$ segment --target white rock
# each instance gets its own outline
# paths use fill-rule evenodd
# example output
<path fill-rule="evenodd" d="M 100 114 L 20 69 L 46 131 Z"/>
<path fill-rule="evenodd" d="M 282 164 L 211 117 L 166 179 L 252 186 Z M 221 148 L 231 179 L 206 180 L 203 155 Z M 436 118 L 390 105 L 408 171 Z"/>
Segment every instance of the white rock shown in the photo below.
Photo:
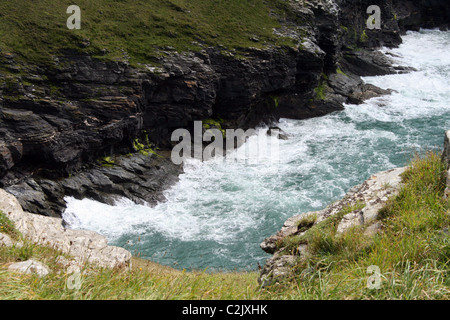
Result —
<path fill-rule="evenodd" d="M 379 233 L 382 229 L 383 227 L 382 223 L 378 222 L 376 222 L 370 225 L 365 229 L 364 234 L 365 236 L 372 237 Z"/>
<path fill-rule="evenodd" d="M 360 226 L 364 224 L 364 217 L 362 213 L 362 211 L 358 210 L 359 211 L 349 213 L 342 218 L 336 230 L 337 234 L 340 234 L 347 230 L 351 228 L 351 227 Z"/>
<path fill-rule="evenodd" d="M 130 252 L 122 248 L 108 246 L 106 238 L 92 231 L 65 229 L 62 224 L 62 219 L 58 218 L 50 217 L 24 212 L 16 198 L 12 195 L 1 189 L 0 190 L 0 208 L 15 225 L 16 229 L 25 237 L 34 243 L 48 246 L 68 254 L 84 262 L 94 263 L 102 267 L 113 268 L 131 266 L 131 260 L 132 256 Z"/>
<path fill-rule="evenodd" d="M 401 184 L 401 175 L 406 169 L 406 167 L 389 170 L 378 173 L 372 176 L 359 187 L 359 189 L 352 193 L 351 198 L 355 199 L 354 204 L 358 201 L 365 204 L 364 209 L 356 210 L 344 216 L 338 226 L 337 233 L 340 234 L 354 226 L 369 224 L 377 220 L 379 211 L 385 206 L 389 198 L 398 194 Z"/>
<path fill-rule="evenodd" d="M 8 267 L 9 270 L 27 274 L 35 274 L 39 276 L 39 277 L 43 277 L 50 273 L 50 271 L 48 267 L 44 264 L 38 261 L 30 259 L 30 260 L 25 261 L 12 264 Z"/>
<path fill-rule="evenodd" d="M 0 233 L 0 246 L 12 247 L 14 244 L 13 240 L 6 234 L 2 233 Z"/>

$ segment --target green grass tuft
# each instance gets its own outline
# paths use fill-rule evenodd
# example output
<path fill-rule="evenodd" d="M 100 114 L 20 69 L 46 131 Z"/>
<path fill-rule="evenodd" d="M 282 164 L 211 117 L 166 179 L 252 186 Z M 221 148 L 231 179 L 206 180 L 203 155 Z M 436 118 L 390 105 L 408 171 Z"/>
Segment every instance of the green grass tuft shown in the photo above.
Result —
<path fill-rule="evenodd" d="M 81 30 L 68 30 L 66 22 L 70 15 L 66 13 L 68 6 L 75 3 L 70 0 L 55 1 L 47 0 L 22 0 L 19 5 L 16 1 L 5 0 L 0 3 L 0 49 L 5 53 L 14 53 L 30 62 L 41 64 L 47 64 L 52 60 L 52 56 L 67 50 L 91 54 L 101 59 L 114 60 L 129 60 L 134 65 L 141 63 L 155 63 L 157 57 L 163 55 L 165 51 L 197 51 L 204 47 L 213 46 L 222 46 L 228 50 L 234 49 L 238 50 L 253 47 L 260 48 L 272 45 L 294 45 L 288 38 L 273 36 L 273 29 L 281 26 L 274 14 L 282 17 L 286 16 L 287 7 L 283 0 L 270 1 L 254 0 L 207 1 L 203 0 L 99 0 L 95 1 L 83 0 L 75 1 L 81 10 Z"/>
<path fill-rule="evenodd" d="M 23 249 L 0 247 L 0 299 L 177 299 L 181 300 L 198 299 L 228 300 L 311 299 L 450 299 L 450 236 L 448 230 L 450 223 L 450 203 L 443 198 L 445 183 L 445 167 L 439 155 L 429 153 L 425 158 L 416 157 L 403 177 L 405 183 L 399 194 L 390 201 L 381 220 L 384 230 L 373 238 L 365 237 L 358 226 L 338 237 L 334 236 L 337 225 L 343 215 L 363 207 L 361 203 L 346 207 L 338 214 L 311 227 L 303 237 L 291 237 L 287 240 L 293 249 L 303 241 L 307 241 L 310 247 L 309 255 L 302 259 L 297 272 L 290 282 L 285 282 L 263 289 L 257 283 L 257 272 L 243 272 L 215 273 L 179 271 L 137 258 L 133 258 L 133 268 L 122 270 L 99 269 L 93 266 L 87 266 L 82 277 L 82 284 L 80 290 L 69 290 L 66 285 L 69 275 L 55 261 L 60 252 L 24 241 Z M 7 270 L 8 263 L 33 258 L 48 264 L 52 272 L 44 278 L 13 273 Z M 368 288 L 369 266 L 378 266 L 380 270 L 380 289 Z M 8 230 L 14 230 L 14 226 L 0 215 L 1 226 Z M 308 221 L 315 221 L 313 216 Z"/>

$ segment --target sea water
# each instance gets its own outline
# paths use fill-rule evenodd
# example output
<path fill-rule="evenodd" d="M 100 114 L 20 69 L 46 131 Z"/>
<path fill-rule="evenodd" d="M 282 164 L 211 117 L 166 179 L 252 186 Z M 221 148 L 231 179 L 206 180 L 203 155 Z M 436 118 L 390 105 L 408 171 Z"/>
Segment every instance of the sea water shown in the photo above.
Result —
<path fill-rule="evenodd" d="M 415 152 L 431 150 L 442 151 L 444 132 L 450 128 L 450 32 L 423 30 L 419 32 L 410 32 L 403 37 L 404 43 L 397 49 L 381 49 L 395 59 L 395 63 L 413 67 L 418 70 L 412 73 L 363 78 L 364 80 L 382 88 L 395 90 L 392 94 L 372 99 L 361 105 L 346 105 L 345 110 L 322 117 L 305 120 L 281 119 L 279 127 L 289 135 L 289 140 L 279 140 L 279 152 L 277 161 L 224 161 L 217 159 L 202 162 L 194 160 L 187 162 L 178 183 L 164 193 L 168 200 L 153 207 L 137 205 L 126 199 L 119 200 L 114 207 L 87 199 L 77 200 L 67 196 L 67 209 L 62 216 L 71 228 L 92 230 L 106 236 L 110 244 L 124 247 L 140 257 L 177 268 L 208 270 L 254 270 L 271 256 L 262 251 L 259 246 L 263 239 L 277 232 L 287 218 L 313 210 L 323 209 L 331 202 L 340 198 L 353 186 L 361 183 L 376 172 L 406 165 Z M 265 136 L 267 129 L 258 128 L 258 134 Z M 257 143 L 257 137 L 251 137 L 247 144 Z"/>

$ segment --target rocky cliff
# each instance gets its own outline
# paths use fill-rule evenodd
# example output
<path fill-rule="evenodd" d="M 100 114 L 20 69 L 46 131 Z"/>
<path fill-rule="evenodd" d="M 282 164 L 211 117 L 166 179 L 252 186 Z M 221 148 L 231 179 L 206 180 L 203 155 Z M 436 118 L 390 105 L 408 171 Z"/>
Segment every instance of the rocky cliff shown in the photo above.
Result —
<path fill-rule="evenodd" d="M 329 230 L 328 238 L 323 241 L 328 242 L 344 237 L 346 233 L 353 232 L 360 235 L 371 242 L 375 236 L 382 233 L 389 228 L 389 223 L 386 223 L 384 210 L 388 203 L 398 195 L 407 180 L 405 174 L 409 168 L 403 167 L 377 173 L 361 184 L 354 187 L 341 199 L 318 211 L 299 214 L 288 219 L 277 233 L 265 239 L 260 245 L 261 249 L 274 256 L 267 260 L 260 273 L 259 282 L 262 286 L 269 286 L 292 277 L 299 277 L 309 271 L 300 267 L 301 263 L 319 253 L 313 251 L 314 243 L 314 234 L 324 230 Z M 445 170 L 446 182 L 446 188 L 444 192 L 444 200 L 448 199 L 450 187 L 450 130 L 445 133 L 444 147 L 442 155 L 443 171 Z M 443 176 L 442 170 L 439 175 Z"/>
<path fill-rule="evenodd" d="M 17 230 L 21 235 L 23 240 L 27 240 L 35 244 L 46 246 L 68 255 L 73 259 L 70 263 L 75 264 L 81 269 L 86 263 L 90 263 L 107 268 L 117 268 L 130 267 L 132 256 L 130 252 L 125 249 L 108 245 L 106 238 L 94 232 L 85 230 L 75 230 L 65 229 L 62 225 L 62 220 L 58 218 L 42 216 L 23 211 L 16 198 L 12 195 L 0 189 L 0 210 L 14 225 Z M 20 241 L 17 242 L 9 237 L 6 233 L 0 233 L 0 247 L 4 245 L 10 247 L 14 246 L 18 247 L 24 244 Z"/>
<path fill-rule="evenodd" d="M 280 25 L 273 29 L 273 35 L 289 40 L 289 44 L 234 48 L 209 45 L 199 39 L 199 49 L 179 52 L 168 47 L 160 48 L 160 54 L 153 57 L 156 64 L 130 64 L 126 51 L 121 59 L 100 58 L 73 48 L 59 48 L 49 61 L 38 63 L 25 61 L 15 51 L 0 51 L 0 186 L 17 196 L 25 210 L 46 215 L 59 216 L 64 208 L 63 196 L 90 197 L 110 203 L 115 196 L 125 196 L 134 200 L 151 202 L 161 199 L 161 191 L 173 182 L 181 169 L 171 163 L 167 153 L 158 150 L 171 150 L 170 134 L 176 128 L 190 128 L 195 120 L 220 119 L 222 127 L 245 128 L 275 121 L 281 117 L 301 119 L 323 115 L 343 108 L 343 102 L 359 103 L 368 98 L 388 92 L 364 83 L 359 76 L 404 72 L 402 68 L 393 69 L 388 60 L 373 50 L 381 46 L 395 46 L 401 43 L 401 33 L 421 26 L 447 28 L 450 20 L 450 4 L 446 1 L 305 0 L 301 1 L 287 1 L 282 10 L 272 10 L 270 14 Z M 371 4 L 381 7 L 382 30 L 367 30 L 367 9 Z M 90 47 L 89 38 L 78 43 L 80 47 Z M 174 5 L 172 10 L 190 12 Z M 176 36 L 168 36 L 168 40 L 177 43 Z M 252 36 L 254 44 L 261 40 Z"/>
<path fill-rule="evenodd" d="M 369 237 L 374 235 L 382 229 L 383 225 L 380 221 L 379 212 L 386 204 L 390 198 L 398 193 L 402 183 L 401 175 L 407 168 L 397 168 L 373 175 L 362 184 L 354 187 L 340 200 L 333 203 L 324 209 L 316 212 L 308 212 L 289 218 L 277 233 L 265 239 L 261 244 L 261 249 L 268 253 L 273 254 L 272 258 L 268 259 L 261 271 L 259 283 L 265 287 L 294 274 L 294 270 L 300 259 L 304 259 L 309 253 L 308 242 L 299 241 L 296 248 L 287 250 L 287 244 L 291 239 L 303 237 L 312 227 L 323 225 L 328 222 L 336 225 L 336 232 L 334 237 L 338 237 L 354 227 L 359 227 L 360 232 Z"/>

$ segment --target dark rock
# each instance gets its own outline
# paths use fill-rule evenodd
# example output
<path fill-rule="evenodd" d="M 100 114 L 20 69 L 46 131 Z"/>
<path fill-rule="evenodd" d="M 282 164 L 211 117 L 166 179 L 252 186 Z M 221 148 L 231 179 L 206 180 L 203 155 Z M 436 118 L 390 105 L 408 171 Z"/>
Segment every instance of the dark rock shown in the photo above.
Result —
<path fill-rule="evenodd" d="M 33 179 L 28 179 L 26 182 L 8 187 L 5 190 L 14 195 L 15 195 L 22 207 L 25 211 L 50 216 L 56 217 L 60 215 L 62 210 L 65 206 L 63 199 L 64 195 L 60 187 L 53 182 L 47 181 L 42 182 L 43 188 Z"/>
<path fill-rule="evenodd" d="M 433 0 L 429 1 L 421 0 L 409 0 L 405 1 L 397 0 L 393 2 L 399 27 L 403 33 L 408 30 L 418 31 L 421 27 L 430 29 L 435 28 L 439 28 L 445 30 L 450 25 L 450 3 L 447 1 Z"/>
<path fill-rule="evenodd" d="M 160 201 L 164 201 L 163 191 L 178 181 L 178 175 L 182 172 L 182 168 L 173 164 L 170 159 L 170 154 L 162 151 L 160 156 L 150 155 L 145 156 L 139 153 L 125 156 L 118 156 L 114 158 L 114 164 L 110 167 L 96 165 L 88 168 L 67 178 L 56 181 L 45 179 L 29 179 L 25 182 L 11 186 L 5 189 L 16 196 L 25 211 L 58 217 L 65 209 L 64 197 L 72 196 L 78 199 L 88 198 L 112 205 L 118 198 L 125 197 L 130 199 L 137 203 L 153 205 Z"/>
<path fill-rule="evenodd" d="M 374 97 L 389 94 L 393 91 L 390 90 L 385 90 L 380 88 L 373 85 L 364 83 L 359 77 L 353 74 L 349 73 L 344 74 L 342 73 L 337 73 L 329 76 L 329 79 L 328 83 L 333 90 L 338 94 L 345 98 L 345 103 L 357 104 L 361 104 L 366 100 Z"/>
<path fill-rule="evenodd" d="M 268 128 L 267 135 L 271 136 L 273 135 L 277 137 L 279 139 L 283 140 L 287 140 L 289 139 L 288 136 L 281 128 L 272 126 Z"/>
<path fill-rule="evenodd" d="M 1 60 L 6 70 L 10 72 L 0 84 L 0 187 L 9 187 L 18 194 L 23 192 L 22 202 L 31 209 L 44 214 L 47 207 L 54 216 L 62 207 L 62 195 L 87 196 L 106 202 L 113 201 L 111 197 L 126 196 L 133 200 L 154 202 L 161 198 L 160 189 L 170 184 L 163 179 L 180 171 L 167 162 L 153 156 L 145 159 L 135 155 L 129 159 L 120 156 L 112 169 L 98 166 L 95 162 L 102 157 L 131 153 L 136 139 L 147 140 L 152 146 L 168 150 L 172 149 L 171 134 L 177 128 L 191 128 L 194 121 L 215 118 L 223 119 L 223 128 L 251 128 L 263 123 L 271 125 L 281 117 L 299 119 L 321 116 L 342 109 L 344 103 L 360 103 L 366 99 L 390 92 L 363 83 L 359 76 L 376 75 L 411 71 L 405 67 L 392 67 L 390 59 L 375 50 L 381 46 L 395 47 L 401 43 L 401 32 L 422 27 L 447 27 L 450 20 L 450 5 L 448 1 L 396 0 L 310 0 L 305 2 L 288 1 L 289 15 L 279 17 L 280 27 L 274 30 L 275 34 L 290 38 L 298 44 L 297 48 L 268 46 L 262 49 L 246 48 L 239 54 L 222 46 L 205 48 L 198 52 L 178 53 L 171 49 L 159 61 L 159 67 L 143 66 L 139 68 L 132 67 L 127 61 L 125 52 L 123 61 L 110 61 L 100 60 L 73 50 L 62 50 L 46 68 L 17 62 L 14 53 L 2 53 Z M 371 4 L 380 6 L 383 20 L 381 30 L 366 29 L 367 9 Z M 84 39 L 79 45 L 90 46 L 89 39 Z M 339 66 L 344 74 L 336 73 Z"/>
<path fill-rule="evenodd" d="M 359 50 L 344 54 L 344 58 L 341 63 L 343 65 L 344 69 L 349 71 L 354 74 L 361 76 L 374 76 L 390 74 L 395 74 L 397 73 L 392 66 L 392 61 L 385 55 L 378 51 L 370 50 Z"/>

